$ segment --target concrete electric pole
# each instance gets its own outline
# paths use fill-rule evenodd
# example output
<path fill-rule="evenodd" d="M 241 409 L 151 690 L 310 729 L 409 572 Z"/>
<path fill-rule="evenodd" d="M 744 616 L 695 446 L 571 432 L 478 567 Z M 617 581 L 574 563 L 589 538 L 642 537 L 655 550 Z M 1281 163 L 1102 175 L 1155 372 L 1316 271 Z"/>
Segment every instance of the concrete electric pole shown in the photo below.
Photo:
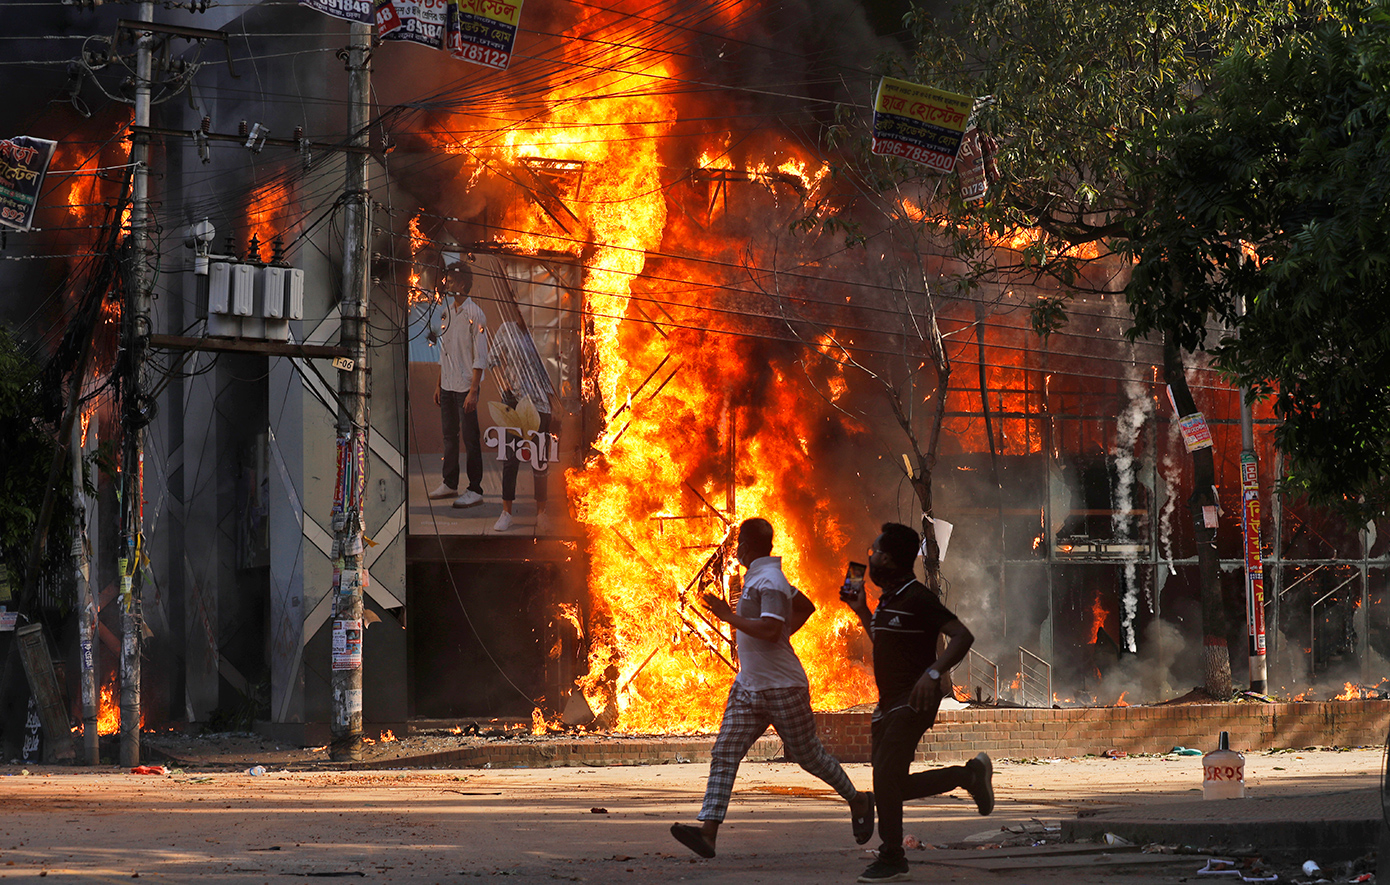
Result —
<path fill-rule="evenodd" d="M 366 479 L 368 432 L 368 399 L 366 321 L 369 294 L 370 202 L 367 187 L 368 108 L 373 24 L 352 22 L 346 56 L 349 94 L 348 129 L 350 150 L 345 153 L 343 288 L 340 304 L 340 346 L 351 354 L 345 361 L 334 361 L 340 370 L 337 422 L 338 481 L 336 485 L 333 516 L 334 544 L 331 758 L 336 761 L 360 761 L 363 735 L 362 694 L 363 583 L 366 578 L 363 555 L 363 495 Z"/>
<path fill-rule="evenodd" d="M 143 377 L 151 329 L 148 263 L 152 260 L 149 237 L 150 211 L 148 195 L 149 143 L 146 131 L 150 125 L 154 32 L 138 28 L 138 23 L 153 22 L 153 3 L 140 2 L 133 32 L 136 40 L 136 66 L 132 153 L 132 189 L 128 249 L 129 270 L 124 310 L 123 339 L 127 371 L 122 396 L 122 422 L 125 435 L 121 468 L 121 518 L 118 565 L 121 635 L 120 672 L 120 762 L 126 767 L 140 765 L 141 673 L 141 645 L 143 625 L 139 585 L 140 563 L 143 556 L 143 465 L 147 399 Z"/>

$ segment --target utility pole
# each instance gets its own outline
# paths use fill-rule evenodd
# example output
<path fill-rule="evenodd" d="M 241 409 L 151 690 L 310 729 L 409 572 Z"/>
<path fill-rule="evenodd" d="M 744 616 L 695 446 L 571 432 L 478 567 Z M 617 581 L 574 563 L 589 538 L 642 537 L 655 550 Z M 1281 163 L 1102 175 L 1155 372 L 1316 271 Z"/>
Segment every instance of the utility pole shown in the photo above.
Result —
<path fill-rule="evenodd" d="M 1239 389 L 1242 444 L 1240 463 L 1242 512 L 1242 537 L 1244 554 L 1250 691 L 1262 694 L 1267 691 L 1266 628 L 1264 614 L 1264 584 L 1262 560 L 1261 521 L 1257 454 L 1255 450 L 1251 409 L 1247 398 L 1249 389 L 1243 386 Z M 1238 301 L 1239 315 L 1244 316 L 1244 299 Z"/>
<path fill-rule="evenodd" d="M 364 562 L 363 555 L 363 495 L 366 480 L 368 419 L 367 343 L 365 337 L 369 293 L 370 205 L 367 183 L 368 112 L 372 24 L 351 22 L 345 60 L 348 73 L 348 142 L 359 149 L 345 152 L 343 287 L 340 302 L 340 345 L 352 355 L 345 361 L 334 361 L 339 370 L 337 426 L 338 481 L 335 487 L 333 526 L 335 532 L 332 643 L 332 711 L 330 757 L 335 761 L 360 761 L 362 754 L 362 666 Z"/>
<path fill-rule="evenodd" d="M 130 230 L 127 243 L 129 266 L 123 315 L 123 341 L 127 371 L 122 401 L 124 439 L 121 472 L 121 518 L 118 565 L 121 634 L 120 757 L 122 766 L 140 765 L 141 674 L 140 669 L 143 622 L 138 578 L 143 551 L 143 460 L 146 393 L 143 386 L 146 352 L 151 332 L 149 277 L 146 269 L 150 251 L 148 232 L 150 218 L 148 194 L 149 142 L 142 130 L 150 126 L 154 32 L 136 28 L 136 73 L 131 161 L 133 166 Z M 145 0 L 139 4 L 136 22 L 153 22 L 153 2 Z"/>
<path fill-rule="evenodd" d="M 73 553 L 77 589 L 80 659 L 80 681 L 83 729 L 83 757 L 87 765 L 100 765 L 99 732 L 99 666 L 98 608 L 92 581 L 93 577 L 91 549 L 91 515 L 95 509 L 83 489 L 84 444 L 81 423 L 74 421 L 71 433 L 71 443 L 74 499 L 77 503 L 78 525 Z"/>

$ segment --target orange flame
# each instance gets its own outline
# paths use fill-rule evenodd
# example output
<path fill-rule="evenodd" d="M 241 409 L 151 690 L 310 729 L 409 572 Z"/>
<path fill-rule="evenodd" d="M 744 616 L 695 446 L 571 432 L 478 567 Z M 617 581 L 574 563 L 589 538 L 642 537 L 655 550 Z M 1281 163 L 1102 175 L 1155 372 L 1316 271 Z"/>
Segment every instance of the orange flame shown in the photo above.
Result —
<path fill-rule="evenodd" d="M 254 235 L 261 246 L 268 247 L 277 236 L 284 238 L 285 228 L 292 216 L 295 195 L 288 180 L 272 180 L 256 187 L 250 197 L 247 213 L 247 242 Z M 252 260 L 259 258 L 263 260 L 271 258 L 267 250 L 261 256 L 247 255 Z"/>
<path fill-rule="evenodd" d="M 100 695 L 97 728 L 99 735 L 109 735 L 118 734 L 120 730 L 120 712 L 119 705 L 116 700 L 116 683 L 114 673 L 111 680 L 100 687 Z"/>
<path fill-rule="evenodd" d="M 419 222 L 420 217 L 418 213 L 408 221 L 409 239 L 409 246 L 412 260 L 408 280 L 408 287 L 407 298 L 409 303 L 413 304 L 429 299 L 431 294 L 420 289 L 419 284 L 421 277 L 418 268 L 415 264 L 415 259 L 418 254 L 428 243 L 428 239 L 421 230 Z"/>
<path fill-rule="evenodd" d="M 688 220 L 668 219 L 668 182 L 661 179 L 666 160 L 660 142 L 682 117 L 668 86 L 680 59 L 660 51 L 644 61 L 554 86 L 540 112 L 506 134 L 466 131 L 467 119 L 442 122 L 434 133 L 443 148 L 473 158 L 480 167 L 519 170 L 507 180 L 529 180 L 529 171 L 569 163 L 583 171 L 542 199 L 516 199 L 502 209 L 494 223 L 514 249 L 583 254 L 588 343 L 598 357 L 585 383 L 586 398 L 601 405 L 609 420 L 597 434 L 590 463 L 566 476 L 570 500 L 591 538 L 589 584 L 595 612 L 586 628 L 590 671 L 578 683 L 592 709 L 624 731 L 707 730 L 717 725 L 733 672 L 728 630 L 702 610 L 692 578 L 706 569 L 706 588 L 728 594 L 735 566 L 725 543 L 732 526 L 747 516 L 762 515 L 775 525 L 775 548 L 791 581 L 811 593 L 837 585 L 848 536 L 832 506 L 788 487 L 787 476 L 802 476 L 819 429 L 796 396 L 796 380 L 774 372 L 762 382 L 776 402 L 759 411 L 755 431 L 733 395 L 753 383 L 746 342 L 733 336 L 701 333 L 680 327 L 708 325 L 707 303 L 725 284 L 713 269 L 652 294 L 667 317 L 676 317 L 671 333 L 656 332 L 633 288 L 658 289 L 664 284 L 644 275 L 650 254 L 686 234 L 704 237 L 697 250 L 737 267 L 747 238 L 720 235 Z M 861 629 L 848 609 L 827 604 L 792 640 L 808 673 L 815 705 L 822 709 L 856 705 L 873 697 L 867 669 L 846 661 L 846 647 Z M 828 166 L 795 147 L 772 145 L 750 164 L 730 156 L 725 132 L 704 143 L 698 170 L 724 173 L 710 189 L 748 182 L 766 192 L 811 193 L 829 176 Z M 830 381 L 832 397 L 844 396 L 849 388 L 842 377 Z M 533 732 L 544 730 L 543 716 L 533 716 Z"/>
<path fill-rule="evenodd" d="M 1342 693 L 1337 695 L 1333 700 L 1354 700 L 1362 698 L 1360 687 L 1351 682 L 1346 682 Z"/>
<path fill-rule="evenodd" d="M 1103 628 L 1108 615 L 1107 609 L 1103 606 L 1099 594 L 1093 601 L 1091 610 L 1092 620 L 1089 643 L 1093 645 L 1098 642 L 1100 632 Z"/>
<path fill-rule="evenodd" d="M 119 734 L 121 729 L 121 712 L 119 700 L 119 688 L 117 675 L 113 672 L 105 683 L 100 686 L 99 693 L 97 725 L 97 735 L 112 735 Z M 142 709 L 140 717 L 139 729 L 143 729 L 145 724 L 145 717 Z"/>

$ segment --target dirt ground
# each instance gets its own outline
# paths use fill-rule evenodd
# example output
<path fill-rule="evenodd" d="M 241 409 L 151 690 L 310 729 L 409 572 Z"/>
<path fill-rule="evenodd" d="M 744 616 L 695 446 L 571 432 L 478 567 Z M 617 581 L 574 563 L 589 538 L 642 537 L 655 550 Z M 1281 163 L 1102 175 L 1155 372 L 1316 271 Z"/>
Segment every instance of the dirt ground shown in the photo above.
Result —
<path fill-rule="evenodd" d="M 151 742 L 178 741 L 215 761 L 139 776 L 117 767 L 0 766 L 0 878 L 90 883 L 137 879 L 222 885 L 268 885 L 288 877 L 360 878 L 380 882 L 445 883 L 505 876 L 505 882 L 706 883 L 721 885 L 851 882 L 873 857 L 850 839 L 844 802 L 792 763 L 744 763 L 714 860 L 696 859 L 669 836 L 670 823 L 694 821 L 708 766 L 687 764 L 595 768 L 423 770 L 391 767 L 389 757 L 375 771 L 290 770 L 315 758 L 247 734 L 196 737 L 150 736 Z M 996 761 L 996 813 L 983 819 L 963 792 L 909 803 L 905 831 L 923 845 L 909 852 L 914 882 L 987 882 L 1008 885 L 1152 885 L 1196 881 L 1208 857 L 1133 847 L 1055 844 L 1060 819 L 1100 808 L 1185 803 L 1201 796 L 1201 759 L 1172 756 Z M 1336 751 L 1316 749 L 1247 754 L 1247 783 L 1254 796 L 1274 797 L 1373 787 L 1384 767 L 1382 748 Z M 1333 881 L 1348 881 L 1367 870 L 1365 866 L 1325 865 Z M 870 784 L 868 765 L 845 766 L 857 785 Z M 1296 866 L 1278 870 L 1281 882 L 1302 883 L 1306 877 Z M 401 740 L 402 748 L 369 744 L 372 753 L 420 749 Z M 245 772 L 254 761 L 269 769 L 263 776 Z"/>

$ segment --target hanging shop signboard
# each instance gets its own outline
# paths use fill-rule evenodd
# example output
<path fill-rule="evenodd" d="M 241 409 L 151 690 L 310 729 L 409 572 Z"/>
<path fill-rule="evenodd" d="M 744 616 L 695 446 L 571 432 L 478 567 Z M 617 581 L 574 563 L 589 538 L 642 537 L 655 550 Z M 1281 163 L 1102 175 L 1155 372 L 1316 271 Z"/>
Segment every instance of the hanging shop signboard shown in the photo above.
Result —
<path fill-rule="evenodd" d="M 875 102 L 872 147 L 873 153 L 900 157 L 917 162 L 942 173 L 952 172 L 974 102 L 968 97 L 897 79 L 885 77 L 880 83 Z"/>
<path fill-rule="evenodd" d="M 510 63 L 521 13 L 522 0 L 298 0 L 301 5 L 331 16 L 355 22 L 375 24 L 378 39 L 414 43 L 445 51 L 455 58 L 499 70 L 505 70 Z"/>
<path fill-rule="evenodd" d="M 0 141 L 0 224 L 12 229 L 27 231 L 32 226 L 37 200 L 56 147 L 55 141 L 24 136 L 15 136 Z"/>
<path fill-rule="evenodd" d="M 506 69 L 510 62 L 521 12 L 522 0 L 459 0 L 448 4 L 446 23 L 447 49 L 453 57 L 484 66 L 500 70 Z"/>

